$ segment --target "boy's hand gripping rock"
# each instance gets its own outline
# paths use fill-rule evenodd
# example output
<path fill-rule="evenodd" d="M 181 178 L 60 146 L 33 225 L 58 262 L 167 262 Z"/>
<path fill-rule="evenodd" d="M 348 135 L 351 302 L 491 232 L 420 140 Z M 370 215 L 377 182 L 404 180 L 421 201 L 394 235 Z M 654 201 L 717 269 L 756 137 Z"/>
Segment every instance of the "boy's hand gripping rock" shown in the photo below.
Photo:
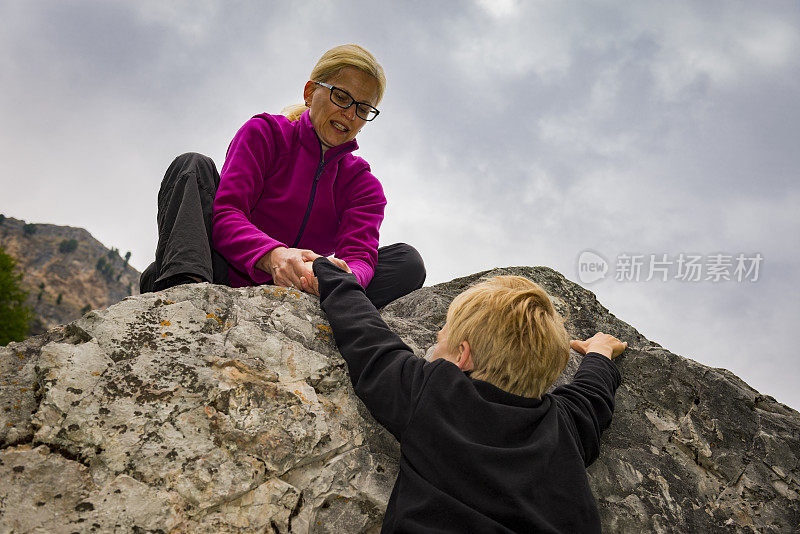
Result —
<path fill-rule="evenodd" d="M 620 355 L 627 347 L 627 342 L 622 342 L 609 334 L 598 332 L 593 336 L 584 341 L 578 340 L 572 340 L 570 343 L 571 348 L 584 355 L 590 352 L 595 352 L 603 355 L 611 359 L 613 359 Z"/>

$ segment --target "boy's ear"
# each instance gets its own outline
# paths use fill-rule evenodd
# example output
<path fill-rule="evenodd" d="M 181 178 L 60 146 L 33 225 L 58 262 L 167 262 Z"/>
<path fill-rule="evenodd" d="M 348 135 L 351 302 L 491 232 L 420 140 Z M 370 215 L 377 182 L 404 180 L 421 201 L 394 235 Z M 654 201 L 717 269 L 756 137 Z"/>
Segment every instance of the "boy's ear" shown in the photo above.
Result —
<path fill-rule="evenodd" d="M 470 345 L 468 341 L 465 340 L 460 343 L 459 348 L 459 354 L 458 358 L 457 365 L 462 371 L 469 371 L 473 370 L 474 365 L 473 363 L 471 349 Z"/>

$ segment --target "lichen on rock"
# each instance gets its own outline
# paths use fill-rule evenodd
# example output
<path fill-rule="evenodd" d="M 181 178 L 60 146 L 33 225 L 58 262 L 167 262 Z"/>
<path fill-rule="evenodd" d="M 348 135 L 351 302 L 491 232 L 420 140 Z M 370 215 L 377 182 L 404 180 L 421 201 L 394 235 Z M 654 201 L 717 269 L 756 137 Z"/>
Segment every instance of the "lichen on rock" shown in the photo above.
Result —
<path fill-rule="evenodd" d="M 397 473 L 398 443 L 373 420 L 355 395 L 317 298 L 271 285 L 237 289 L 198 283 L 134 297 L 40 336 L 0 349 L 3 376 L 0 421 L 0 530 L 16 532 L 377 532 Z M 383 316 L 419 356 L 432 343 L 452 298 L 482 276 L 521 273 L 545 287 L 567 319 L 571 336 L 582 339 L 601 329 L 629 342 L 629 349 L 617 361 L 623 375 L 613 423 L 604 435 L 600 458 L 588 471 L 606 532 L 787 532 L 800 526 L 800 414 L 755 391 L 726 370 L 712 369 L 670 353 L 609 313 L 589 292 L 547 267 L 498 269 L 419 290 L 384 308 Z M 574 353 L 560 384 L 577 368 L 580 356 Z"/>

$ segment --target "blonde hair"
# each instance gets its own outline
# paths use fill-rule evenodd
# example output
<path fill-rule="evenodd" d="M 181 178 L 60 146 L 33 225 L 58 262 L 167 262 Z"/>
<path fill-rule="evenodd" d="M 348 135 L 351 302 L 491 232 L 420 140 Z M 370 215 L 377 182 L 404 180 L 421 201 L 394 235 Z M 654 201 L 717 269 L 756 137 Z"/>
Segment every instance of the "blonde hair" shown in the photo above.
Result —
<path fill-rule="evenodd" d="M 511 393 L 525 397 L 538 398 L 547 390 L 563 371 L 569 359 L 569 338 L 564 326 L 564 320 L 557 312 L 545 291 L 537 284 L 521 276 L 497 276 L 470 288 L 456 297 L 450 305 L 447 315 L 447 348 L 450 353 L 457 351 L 461 341 L 467 341 L 470 345 L 473 362 L 472 378 L 483 380 Z"/>
<path fill-rule="evenodd" d="M 354 67 L 374 77 L 378 83 L 378 92 L 376 106 L 382 99 L 386 84 L 386 78 L 382 67 L 371 53 L 359 45 L 349 44 L 335 47 L 324 53 L 310 74 L 309 80 L 319 82 L 326 82 L 336 76 L 343 67 Z M 304 111 L 308 109 L 303 103 L 286 107 L 280 112 L 290 120 L 294 121 L 298 120 Z"/>

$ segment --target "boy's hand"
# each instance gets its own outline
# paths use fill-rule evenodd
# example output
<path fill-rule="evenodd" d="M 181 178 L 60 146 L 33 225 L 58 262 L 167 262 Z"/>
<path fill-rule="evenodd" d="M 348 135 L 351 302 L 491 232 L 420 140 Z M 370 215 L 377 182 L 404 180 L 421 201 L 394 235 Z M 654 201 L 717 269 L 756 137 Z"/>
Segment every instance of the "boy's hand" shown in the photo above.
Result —
<path fill-rule="evenodd" d="M 310 250 L 304 250 L 301 257 L 304 262 L 304 266 L 308 269 L 309 274 L 305 276 L 300 276 L 300 287 L 303 291 L 316 296 L 319 296 L 318 282 L 315 276 L 313 276 L 313 270 L 312 265 L 314 260 L 321 256 Z"/>
<path fill-rule="evenodd" d="M 613 359 L 620 355 L 627 347 L 627 342 L 622 342 L 611 335 L 598 332 L 593 336 L 584 341 L 578 340 L 572 340 L 570 343 L 571 348 L 584 355 L 590 352 L 595 352 L 603 355 L 611 359 Z"/>
<path fill-rule="evenodd" d="M 329 256 L 328 259 L 338 267 L 343 270 L 349 273 L 352 273 L 352 271 L 344 260 L 337 258 L 334 256 Z"/>
<path fill-rule="evenodd" d="M 256 267 L 272 276 L 274 285 L 284 287 L 291 287 L 296 289 L 307 290 L 302 284 L 302 278 L 313 278 L 313 271 L 308 263 L 307 256 L 314 255 L 313 251 L 280 246 L 273 249 L 258 260 Z"/>
<path fill-rule="evenodd" d="M 306 292 L 314 295 L 319 296 L 319 291 L 318 280 L 313 275 L 309 276 L 300 276 L 300 288 Z M 309 272 L 313 273 L 312 265 L 314 260 L 322 256 L 309 250 L 304 250 L 302 254 L 302 258 L 304 261 L 304 265 L 308 268 Z M 349 273 L 353 273 L 344 260 L 335 257 L 332 255 L 327 258 L 339 268 Z"/>

